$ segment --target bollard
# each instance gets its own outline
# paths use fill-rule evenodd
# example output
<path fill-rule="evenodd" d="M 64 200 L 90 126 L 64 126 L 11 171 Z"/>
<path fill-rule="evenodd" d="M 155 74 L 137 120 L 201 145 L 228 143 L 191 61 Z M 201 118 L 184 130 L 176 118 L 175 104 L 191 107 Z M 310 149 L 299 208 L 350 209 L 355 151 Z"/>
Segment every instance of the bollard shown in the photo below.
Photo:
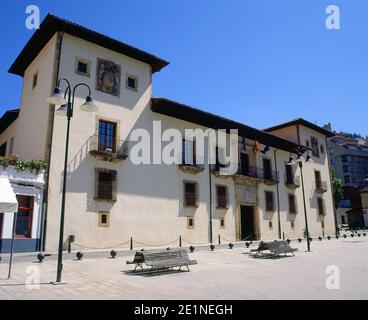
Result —
<path fill-rule="evenodd" d="M 221 245 L 221 237 L 222 236 L 218 235 L 218 244 Z"/>
<path fill-rule="evenodd" d="M 130 243 L 130 249 L 132 252 L 133 248 L 133 239 L 131 236 Z"/>
<path fill-rule="evenodd" d="M 179 247 L 182 247 L 182 238 L 183 237 L 179 236 Z"/>

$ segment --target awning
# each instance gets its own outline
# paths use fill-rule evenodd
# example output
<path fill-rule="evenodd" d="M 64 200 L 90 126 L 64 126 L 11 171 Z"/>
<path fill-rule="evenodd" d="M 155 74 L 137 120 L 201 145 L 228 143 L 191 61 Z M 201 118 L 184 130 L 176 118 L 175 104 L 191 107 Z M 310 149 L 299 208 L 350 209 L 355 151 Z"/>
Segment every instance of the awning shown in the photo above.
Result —
<path fill-rule="evenodd" d="M 17 212 L 18 210 L 18 204 L 15 193 L 14 192 L 8 179 L 6 178 L 0 178 L 0 211 L 1 213 L 12 212 Z"/>

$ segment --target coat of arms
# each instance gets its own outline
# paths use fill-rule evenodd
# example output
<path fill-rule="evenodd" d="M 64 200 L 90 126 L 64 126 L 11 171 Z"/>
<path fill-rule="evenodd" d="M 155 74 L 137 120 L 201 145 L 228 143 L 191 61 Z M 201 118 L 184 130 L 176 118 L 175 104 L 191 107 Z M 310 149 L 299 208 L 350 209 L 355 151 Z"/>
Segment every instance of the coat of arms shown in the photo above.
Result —
<path fill-rule="evenodd" d="M 97 59 L 97 82 L 96 89 L 103 92 L 116 96 L 120 96 L 120 83 L 121 67 L 113 62 L 101 59 Z"/>

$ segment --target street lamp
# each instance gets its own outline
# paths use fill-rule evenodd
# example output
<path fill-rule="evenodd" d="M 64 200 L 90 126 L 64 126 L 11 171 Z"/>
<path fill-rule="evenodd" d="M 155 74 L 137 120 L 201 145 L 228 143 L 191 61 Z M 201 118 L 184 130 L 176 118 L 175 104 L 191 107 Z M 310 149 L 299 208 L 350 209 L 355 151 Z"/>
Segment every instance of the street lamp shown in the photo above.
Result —
<path fill-rule="evenodd" d="M 91 89 L 86 83 L 79 83 L 72 88 L 69 81 L 64 78 L 58 80 L 57 86 L 54 90 L 52 95 L 47 100 L 47 102 L 53 105 L 61 105 L 55 112 L 58 115 L 66 115 L 67 119 L 66 144 L 65 151 L 64 171 L 63 178 L 62 200 L 61 211 L 58 252 L 57 273 L 57 278 L 55 284 L 62 284 L 62 270 L 63 248 L 64 228 L 65 206 L 67 176 L 68 151 L 69 145 L 70 121 L 73 116 L 75 93 L 77 88 L 83 86 L 88 89 L 88 95 L 84 104 L 80 106 L 80 109 L 87 112 L 96 112 L 97 108 L 91 95 Z M 62 81 L 66 82 L 67 86 L 65 93 L 60 89 L 60 82 Z"/>
<path fill-rule="evenodd" d="M 307 151 L 303 148 L 299 147 L 296 151 L 297 155 L 297 159 L 295 161 L 291 156 L 286 165 L 293 166 L 297 164 L 298 164 L 301 172 L 301 181 L 302 187 L 303 201 L 304 207 L 305 225 L 307 240 L 307 251 L 310 252 L 310 241 L 308 225 L 308 221 L 306 205 L 305 192 L 304 184 L 303 169 L 303 163 L 306 162 L 312 162 L 312 160 L 308 153 L 305 161 L 303 157 L 301 156 Z"/>

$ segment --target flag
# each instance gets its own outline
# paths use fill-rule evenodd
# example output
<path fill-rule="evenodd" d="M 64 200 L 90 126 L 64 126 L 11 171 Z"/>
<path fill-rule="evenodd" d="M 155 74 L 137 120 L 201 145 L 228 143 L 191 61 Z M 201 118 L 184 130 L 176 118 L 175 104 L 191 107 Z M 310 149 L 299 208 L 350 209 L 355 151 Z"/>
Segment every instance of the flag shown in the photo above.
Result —
<path fill-rule="evenodd" d="M 243 137 L 242 140 L 242 147 L 243 151 L 246 151 L 247 149 L 247 141 L 245 137 Z"/>
<path fill-rule="evenodd" d="M 262 155 L 263 154 L 265 154 L 270 151 L 270 148 L 267 144 L 262 152 L 261 150 Z"/>
<path fill-rule="evenodd" d="M 255 143 L 253 147 L 253 150 L 256 155 L 259 155 L 257 154 L 261 151 L 260 150 L 259 144 L 256 140 Z"/>

